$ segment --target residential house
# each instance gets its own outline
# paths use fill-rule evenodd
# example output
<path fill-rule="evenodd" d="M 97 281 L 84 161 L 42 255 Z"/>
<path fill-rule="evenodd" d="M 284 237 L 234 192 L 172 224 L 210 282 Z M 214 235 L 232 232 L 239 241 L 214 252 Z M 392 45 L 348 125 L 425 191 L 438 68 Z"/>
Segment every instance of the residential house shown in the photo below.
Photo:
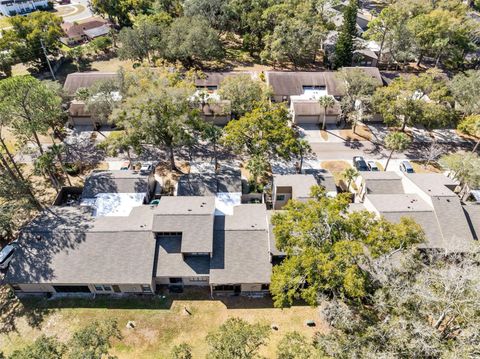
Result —
<path fill-rule="evenodd" d="M 325 170 L 316 170 L 300 174 L 283 174 L 274 175 L 273 179 L 272 194 L 272 205 L 274 210 L 281 210 L 288 201 L 292 199 L 294 200 L 305 201 L 311 198 L 310 192 L 312 187 L 319 185 L 324 187 L 328 196 L 336 196 L 337 190 L 334 180 L 333 175 L 329 172 Z"/>
<path fill-rule="evenodd" d="M 271 273 L 271 259 L 266 208 L 264 204 L 249 204 L 233 205 L 229 215 L 218 211 L 215 196 L 163 196 L 157 205 L 143 205 L 139 200 L 149 189 L 149 179 L 133 172 L 122 175 L 105 171 L 95 173 L 87 179 L 80 202 L 66 206 L 55 206 L 44 211 L 21 231 L 13 258 L 5 277 L 5 282 L 10 284 L 17 293 L 92 293 L 101 294 L 124 293 L 139 293 L 150 294 L 165 288 L 178 290 L 186 286 L 209 286 L 213 295 L 222 294 L 262 295 L 268 292 Z M 135 193 L 139 195 L 127 202 L 123 195 Z"/>
<path fill-rule="evenodd" d="M 0 3 L 0 14 L 4 16 L 14 16 L 18 14 L 26 14 L 38 10 L 45 10 L 49 9 L 49 2 L 46 0 L 2 0 Z"/>
<path fill-rule="evenodd" d="M 392 172 L 362 172 L 356 182 L 358 189 L 358 198 L 359 203 L 355 203 L 352 210 L 364 209 L 384 217 L 390 221 L 397 222 L 403 217 L 409 217 L 416 221 L 424 230 L 427 240 L 420 248 L 461 252 L 470 251 L 476 237 L 475 230 L 478 226 L 476 219 L 472 220 L 477 212 L 476 208 L 463 205 L 457 195 L 453 191 L 458 184 L 442 174 L 406 174 L 401 176 Z"/>
<path fill-rule="evenodd" d="M 195 80 L 195 85 L 197 89 L 196 97 L 201 107 L 201 116 L 207 121 L 223 127 L 225 125 L 231 120 L 231 104 L 229 100 L 222 99 L 217 92 L 225 78 L 234 76 L 245 75 L 254 77 L 254 74 L 250 72 L 206 72 L 199 76 Z"/>
<path fill-rule="evenodd" d="M 74 97 L 79 89 L 87 89 L 99 82 L 113 80 L 117 79 L 118 77 L 117 73 L 111 72 L 78 72 L 74 73 L 68 74 L 63 87 L 66 94 L 72 99 L 69 104 L 68 113 L 68 122 L 70 126 L 97 126 L 106 125 L 109 123 L 98 123 L 98 121 L 92 119 L 91 115 L 86 106 L 85 101 Z"/>
<path fill-rule="evenodd" d="M 337 72 L 292 72 L 268 71 L 266 74 L 266 81 L 273 91 L 272 101 L 277 102 L 287 102 L 290 106 L 293 122 L 299 124 L 317 124 L 323 122 L 324 110 L 318 103 L 318 99 L 323 96 L 330 96 L 334 98 L 336 102 L 331 108 L 327 108 L 326 121 L 327 124 L 336 123 L 341 112 L 340 106 L 340 102 L 345 93 L 345 88 L 342 80 Z M 375 79 L 379 86 L 383 85 L 382 77 L 378 69 L 373 67 L 346 67 L 345 71 L 361 70 Z M 379 120 L 377 115 L 373 120 Z"/>
<path fill-rule="evenodd" d="M 73 46 L 81 44 L 92 40 L 98 37 L 105 36 L 110 33 L 111 25 L 107 20 L 100 18 L 92 18 L 78 22 L 63 22 L 61 26 L 64 32 L 65 36 L 61 37 L 60 40 L 63 43 L 68 46 Z"/>

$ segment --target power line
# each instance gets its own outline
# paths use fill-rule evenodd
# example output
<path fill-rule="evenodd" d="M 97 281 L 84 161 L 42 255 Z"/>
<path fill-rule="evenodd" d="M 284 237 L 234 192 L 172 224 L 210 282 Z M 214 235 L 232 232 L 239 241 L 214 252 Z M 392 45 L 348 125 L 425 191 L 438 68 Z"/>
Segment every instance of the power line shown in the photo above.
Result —
<path fill-rule="evenodd" d="M 43 39 L 40 38 L 40 43 L 43 50 L 43 52 L 47 61 L 53 80 L 56 81 L 56 78 L 53 70 L 49 59 L 47 53 L 46 49 L 44 45 Z"/>

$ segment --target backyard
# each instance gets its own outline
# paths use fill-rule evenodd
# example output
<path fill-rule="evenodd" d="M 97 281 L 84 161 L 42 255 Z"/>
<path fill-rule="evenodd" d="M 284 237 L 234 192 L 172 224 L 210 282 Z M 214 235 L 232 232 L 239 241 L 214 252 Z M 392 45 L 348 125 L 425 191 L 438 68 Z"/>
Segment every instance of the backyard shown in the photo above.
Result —
<path fill-rule="evenodd" d="M 278 341 L 289 331 L 296 330 L 310 337 L 317 331 L 327 331 L 326 326 L 320 321 L 318 308 L 301 305 L 282 310 L 274 308 L 270 299 L 251 299 L 240 297 L 226 297 L 219 300 L 211 300 L 206 291 L 194 291 L 187 294 L 178 294 L 174 296 L 147 298 L 127 297 L 116 299 L 101 296 L 94 299 L 77 299 L 67 298 L 59 300 L 32 299 L 16 304 L 16 308 L 22 308 L 20 317 L 15 318 L 15 329 L 6 334 L 4 329 L 0 335 L 0 346 L 6 355 L 30 343 L 42 334 L 49 336 L 56 336 L 63 341 L 68 340 L 73 332 L 93 321 L 113 318 L 117 320 L 123 336 L 122 341 L 115 341 L 111 353 L 119 358 L 168 358 L 173 346 L 182 342 L 188 342 L 193 348 L 193 358 L 204 358 L 208 350 L 205 340 L 207 333 L 215 329 L 230 317 L 240 317 L 252 323 L 257 322 L 278 326 L 278 330 L 272 330 L 268 345 L 262 349 L 261 355 L 273 359 Z M 306 320 L 315 320 L 316 326 L 311 328 L 305 325 Z M 135 328 L 127 330 L 126 325 L 129 320 L 135 322 Z M 190 313 L 186 315 L 185 307 Z"/>

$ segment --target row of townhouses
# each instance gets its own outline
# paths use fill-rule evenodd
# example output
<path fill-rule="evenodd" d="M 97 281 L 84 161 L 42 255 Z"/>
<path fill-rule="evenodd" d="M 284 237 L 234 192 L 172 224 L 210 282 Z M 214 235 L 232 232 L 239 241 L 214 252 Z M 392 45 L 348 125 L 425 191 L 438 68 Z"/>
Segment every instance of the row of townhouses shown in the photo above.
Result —
<path fill-rule="evenodd" d="M 272 102 L 286 102 L 289 106 L 293 122 L 297 124 L 315 124 L 322 123 L 325 110 L 319 103 L 318 99 L 323 96 L 331 96 L 335 101 L 333 106 L 327 108 L 326 119 L 326 124 L 335 124 L 338 120 L 341 113 L 340 108 L 340 101 L 345 94 L 345 84 L 339 72 L 326 71 L 322 72 L 294 72 L 266 71 L 265 76 L 265 81 L 272 91 Z M 226 125 L 231 118 L 230 102 L 220 97 L 217 92 L 225 78 L 232 76 L 249 76 L 255 79 L 259 77 L 259 73 L 249 72 L 217 72 L 215 73 L 206 73 L 195 80 L 195 85 L 198 91 L 207 96 L 208 100 L 201 104 L 200 112 L 203 118 L 218 125 Z M 88 88 L 98 81 L 116 80 L 117 73 L 97 72 L 69 74 L 64 85 L 65 92 L 73 99 L 69 105 L 70 125 L 74 126 L 83 125 L 92 125 L 92 119 L 83 101 L 75 98 L 76 92 L 82 88 Z M 373 78 L 379 87 L 384 85 L 384 80 L 377 67 L 348 67 L 343 71 L 362 71 Z M 379 121 L 380 117 L 374 116 L 371 121 Z M 98 123 L 98 125 L 107 125 L 107 123 Z"/>
<path fill-rule="evenodd" d="M 228 168 L 222 176 L 190 174 L 180 178 L 174 196 L 160 196 L 159 185 L 153 174 L 147 175 L 132 171 L 96 171 L 88 177 L 83 188 L 68 188 L 60 194 L 54 206 L 45 210 L 24 229 L 16 243 L 15 253 L 4 279 L 18 294 L 57 293 L 139 293 L 150 294 L 169 289 L 175 291 L 187 286 L 203 286 L 209 288 L 212 295 L 239 295 L 260 296 L 268 293 L 272 269 L 285 255 L 276 246 L 270 217 L 291 199 L 305 201 L 309 199 L 310 188 L 315 185 L 325 186 L 328 196 L 336 196 L 336 189 L 332 175 L 323 169 L 301 174 L 273 175 L 271 201 L 263 199 L 252 205 L 248 196 L 242 193 L 242 179 L 238 170 Z M 356 201 L 349 206 L 351 211 L 366 210 L 393 221 L 399 221 L 401 217 L 411 217 L 421 225 L 425 232 L 427 241 L 421 246 L 422 250 L 445 250 L 453 252 L 469 252 L 480 235 L 480 205 L 463 205 L 453 190 L 457 184 L 441 174 L 410 174 L 400 175 L 393 172 L 364 172 L 357 180 Z"/>

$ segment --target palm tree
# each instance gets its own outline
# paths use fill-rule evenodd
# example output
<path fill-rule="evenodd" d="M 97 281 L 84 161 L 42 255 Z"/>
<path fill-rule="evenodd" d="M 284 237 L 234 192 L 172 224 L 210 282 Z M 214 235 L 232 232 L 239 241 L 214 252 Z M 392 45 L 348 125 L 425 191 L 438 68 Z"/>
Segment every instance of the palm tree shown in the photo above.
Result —
<path fill-rule="evenodd" d="M 343 179 L 347 181 L 347 189 L 349 189 L 352 182 L 353 181 L 357 178 L 359 174 L 357 170 L 355 168 L 349 167 L 350 168 L 346 168 L 342 173 L 342 175 Z"/>
<path fill-rule="evenodd" d="M 321 96 L 318 100 L 318 101 L 320 105 L 324 110 L 323 118 L 322 129 L 324 130 L 326 126 L 326 123 L 327 109 L 332 107 L 336 102 L 334 98 L 332 96 L 326 95 L 325 96 Z"/>
<path fill-rule="evenodd" d="M 251 182 L 256 192 L 259 190 L 260 179 L 262 179 L 266 174 L 269 168 L 269 164 L 267 160 L 264 156 L 260 155 L 255 155 L 247 162 L 246 169 L 250 172 Z"/>
<path fill-rule="evenodd" d="M 394 152 L 402 152 L 406 150 L 409 146 L 411 142 L 410 138 L 405 133 L 401 132 L 390 132 L 385 138 L 385 147 L 391 151 L 388 158 L 385 168 L 386 172 L 389 163 Z"/>
<path fill-rule="evenodd" d="M 296 153 L 300 161 L 297 169 L 298 173 L 302 173 L 303 164 L 304 162 L 305 156 L 309 154 L 312 150 L 308 141 L 302 138 L 298 139 L 297 140 L 297 144 Z"/>

